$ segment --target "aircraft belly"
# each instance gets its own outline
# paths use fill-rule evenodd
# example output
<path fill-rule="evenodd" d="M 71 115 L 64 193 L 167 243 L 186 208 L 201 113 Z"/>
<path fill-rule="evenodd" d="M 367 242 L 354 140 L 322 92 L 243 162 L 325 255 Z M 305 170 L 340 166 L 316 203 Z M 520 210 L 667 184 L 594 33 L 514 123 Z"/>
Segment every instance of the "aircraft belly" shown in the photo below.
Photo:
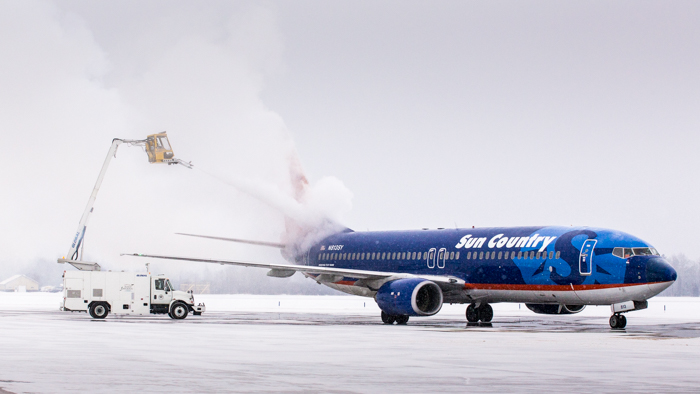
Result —
<path fill-rule="evenodd" d="M 582 302 L 574 291 L 553 291 L 531 290 L 489 290 L 480 295 L 480 291 L 469 292 L 477 301 L 483 299 L 483 302 L 489 302 L 493 303 L 502 302 L 533 303 L 547 303 L 574 304 L 581 304 Z"/>
<path fill-rule="evenodd" d="M 554 290 L 539 289 L 535 290 L 505 289 L 472 289 L 465 291 L 471 302 L 488 302 L 492 303 L 503 302 L 532 303 L 554 303 L 574 305 L 606 305 L 633 300 L 640 301 L 645 300 L 659 293 L 669 286 L 672 282 L 642 284 L 590 289 Z"/>

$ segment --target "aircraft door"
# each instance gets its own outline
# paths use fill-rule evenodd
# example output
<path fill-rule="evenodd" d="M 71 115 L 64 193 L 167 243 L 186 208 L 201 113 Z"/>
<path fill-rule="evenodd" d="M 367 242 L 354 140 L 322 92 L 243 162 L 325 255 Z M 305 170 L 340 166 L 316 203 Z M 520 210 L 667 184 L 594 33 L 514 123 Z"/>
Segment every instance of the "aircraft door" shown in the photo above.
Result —
<path fill-rule="evenodd" d="M 435 248 L 431 248 L 427 254 L 427 259 L 426 257 L 427 263 L 427 267 L 432 269 L 433 268 L 435 267 L 436 251 L 436 249 Z"/>
<path fill-rule="evenodd" d="M 151 302 L 153 304 L 169 304 L 172 300 L 172 288 L 168 279 L 162 278 L 154 278 L 152 282 L 151 295 L 152 293 Z"/>
<path fill-rule="evenodd" d="M 437 259 L 437 267 L 441 269 L 445 269 L 446 252 L 447 253 L 445 248 L 441 248 L 438 252 Z"/>
<path fill-rule="evenodd" d="M 593 257 L 593 250 L 597 240 L 593 239 L 589 239 L 584 242 L 581 248 L 580 256 L 579 261 L 580 275 L 592 275 Z"/>

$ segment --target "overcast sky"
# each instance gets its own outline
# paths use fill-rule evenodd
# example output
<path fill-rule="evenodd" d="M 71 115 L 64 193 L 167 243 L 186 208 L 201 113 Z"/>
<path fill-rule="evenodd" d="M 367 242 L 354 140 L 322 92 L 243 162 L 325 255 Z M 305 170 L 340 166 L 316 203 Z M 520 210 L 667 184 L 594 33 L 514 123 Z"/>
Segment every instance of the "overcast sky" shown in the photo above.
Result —
<path fill-rule="evenodd" d="M 700 127 L 700 2 L 584 1 L 490 2 L 338 1 L 252 2 L 129 1 L 115 2 L 61 1 L 55 2 L 7 1 L 0 3 L 0 129 L 2 254 L 2 273 L 11 274 L 39 261 L 48 265 L 66 253 L 104 157 L 113 137 L 138 139 L 167 129 L 176 157 L 195 163 L 197 169 L 150 165 L 141 149 L 122 147 L 109 170 L 86 236 L 85 257 L 108 267 L 141 267 L 142 262 L 117 257 L 120 252 L 147 252 L 281 262 L 278 251 L 174 236 L 175 231 L 277 241 L 283 229 L 282 215 L 216 179 L 247 178 L 288 189 L 288 152 L 296 150 L 311 184 L 333 179 L 339 203 L 324 201 L 347 226 L 356 230 L 408 229 L 463 226 L 584 225 L 617 229 L 639 236 L 666 254 L 684 253 L 699 258 L 700 188 L 698 184 Z"/>

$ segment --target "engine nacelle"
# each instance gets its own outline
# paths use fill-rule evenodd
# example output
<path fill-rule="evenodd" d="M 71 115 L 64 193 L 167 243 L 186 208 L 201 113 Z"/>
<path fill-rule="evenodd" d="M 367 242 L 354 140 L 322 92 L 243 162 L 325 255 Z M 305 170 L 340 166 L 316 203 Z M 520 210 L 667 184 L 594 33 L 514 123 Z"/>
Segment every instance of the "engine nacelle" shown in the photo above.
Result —
<path fill-rule="evenodd" d="M 549 304 L 526 304 L 526 307 L 532 311 L 539 314 L 572 314 L 581 312 L 585 307 L 585 305 L 571 305 Z"/>
<path fill-rule="evenodd" d="M 380 287 L 375 296 L 376 301 L 381 310 L 390 315 L 428 316 L 436 314 L 441 309 L 443 302 L 443 295 L 439 286 L 435 283 L 426 279 L 416 278 L 408 278 L 391 281 L 386 283 Z"/>

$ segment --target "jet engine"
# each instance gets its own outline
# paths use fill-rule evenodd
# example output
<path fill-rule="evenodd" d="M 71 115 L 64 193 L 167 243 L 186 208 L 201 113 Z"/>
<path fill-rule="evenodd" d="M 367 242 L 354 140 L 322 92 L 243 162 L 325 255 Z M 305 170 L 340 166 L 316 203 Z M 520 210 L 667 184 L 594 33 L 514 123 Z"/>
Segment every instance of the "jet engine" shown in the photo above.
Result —
<path fill-rule="evenodd" d="M 381 310 L 390 315 L 425 316 L 435 315 L 441 309 L 443 302 L 443 295 L 439 286 L 435 283 L 426 279 L 416 278 L 407 278 L 391 281 L 386 283 L 380 287 L 375 296 L 376 301 Z"/>
<path fill-rule="evenodd" d="M 536 313 L 541 314 L 572 314 L 581 312 L 585 307 L 585 305 L 571 305 L 549 304 L 525 304 L 527 308 Z"/>

